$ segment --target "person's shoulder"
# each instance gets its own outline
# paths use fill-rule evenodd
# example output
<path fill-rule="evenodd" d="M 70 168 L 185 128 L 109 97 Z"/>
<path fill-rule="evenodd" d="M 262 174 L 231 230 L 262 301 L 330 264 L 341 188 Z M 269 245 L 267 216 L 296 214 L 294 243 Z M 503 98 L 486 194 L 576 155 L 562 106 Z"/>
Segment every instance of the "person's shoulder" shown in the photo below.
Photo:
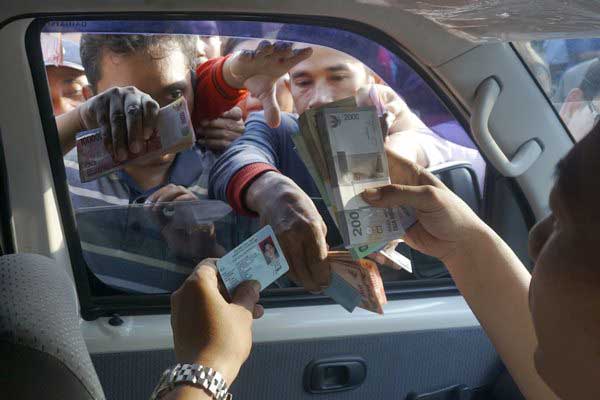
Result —
<path fill-rule="evenodd" d="M 254 112 L 249 115 L 246 121 L 246 125 L 247 129 L 253 126 L 261 126 L 262 128 L 266 128 L 273 131 L 284 131 L 295 130 L 299 129 L 298 126 L 298 118 L 297 114 L 285 112 L 280 113 L 281 118 L 281 122 L 278 128 L 271 128 L 266 121 L 264 111 L 257 111 L 259 112 Z"/>

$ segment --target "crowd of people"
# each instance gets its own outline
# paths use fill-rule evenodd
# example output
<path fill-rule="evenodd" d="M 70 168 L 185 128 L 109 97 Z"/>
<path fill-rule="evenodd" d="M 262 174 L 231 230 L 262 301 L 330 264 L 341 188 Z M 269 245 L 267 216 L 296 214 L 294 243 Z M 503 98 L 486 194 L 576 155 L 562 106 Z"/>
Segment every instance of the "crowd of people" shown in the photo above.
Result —
<path fill-rule="evenodd" d="M 386 145 L 393 185 L 364 192 L 364 199 L 375 207 L 413 206 L 419 222 L 407 231 L 406 244 L 443 261 L 491 339 L 520 388 L 528 398 L 553 398 L 553 392 L 564 398 L 593 398 L 600 394 L 594 384 L 600 361 L 600 325 L 596 317 L 600 304 L 600 273 L 593 263 L 593 225 L 599 218 L 595 209 L 599 186 L 585 178 L 584 172 L 599 168 L 593 152 L 600 148 L 600 129 L 583 139 L 559 165 L 559 178 L 551 197 L 553 214 L 535 228 L 530 240 L 532 255 L 537 264 L 533 279 L 508 246 L 459 199 L 426 169 L 446 161 L 459 160 L 485 166 L 477 151 L 446 140 L 427 127 L 405 102 L 361 61 L 334 49 L 313 45 L 244 40 L 226 42 L 223 55 L 204 51 L 214 40 L 189 35 L 114 35 L 82 34 L 78 44 L 80 58 L 65 39 L 56 36 L 57 44 L 44 46 L 49 83 L 74 208 L 211 198 L 227 202 L 236 212 L 259 218 L 261 223 L 272 225 L 290 265 L 290 278 L 310 291 L 319 291 L 327 284 L 328 272 L 321 267 L 333 238 L 327 217 L 312 200 L 318 190 L 292 145 L 291 134 L 298 130 L 298 113 L 352 95 L 365 102 L 380 102 L 386 110 L 389 130 Z M 263 314 L 255 281 L 242 284 L 229 302 L 220 292 L 214 261 L 203 261 L 172 296 L 172 323 L 177 361 L 208 366 L 220 372 L 229 384 L 234 381 L 252 346 L 251 321 Z M 125 160 L 128 151 L 139 154 L 145 141 L 155 133 L 157 110 L 182 96 L 186 98 L 196 131 L 197 143 L 191 150 L 130 163 L 119 172 L 81 184 L 74 145 L 76 132 L 97 127 L 104 131 L 115 160 Z M 162 398 L 193 399 L 210 398 L 210 394 L 192 385 L 179 385 Z M 595 99 L 596 92 L 579 86 L 569 91 L 583 99 Z"/>
<path fill-rule="evenodd" d="M 318 275 L 328 247 L 341 244 L 340 235 L 324 206 L 318 200 L 318 191 L 304 164 L 295 151 L 291 137 L 298 129 L 298 115 L 308 109 L 350 96 L 357 96 L 363 104 L 383 103 L 389 128 L 386 141 L 400 154 L 426 168 L 450 161 L 469 161 L 477 172 L 482 184 L 486 167 L 478 151 L 447 140 L 428 128 L 409 108 L 403 100 L 361 61 L 334 49 L 320 46 L 293 45 L 289 42 L 270 43 L 259 39 L 229 39 L 223 49 L 223 57 L 213 50 L 209 59 L 205 50 L 213 39 L 189 35 L 82 34 L 79 45 L 81 58 L 70 60 L 65 52 L 62 64 L 54 62 L 58 57 L 47 56 L 48 69 L 70 69 L 72 65 L 82 66 L 77 70 L 88 82 L 81 90 L 79 105 L 64 109 L 56 118 L 73 207 L 77 210 L 87 207 L 211 198 L 225 201 L 239 214 L 257 218 L 243 219 L 237 228 L 247 231 L 246 237 L 257 229 L 260 221 L 272 225 L 290 259 L 292 279 L 314 292 L 324 285 L 326 276 L 320 276 L 319 285 L 312 275 Z M 89 182 L 81 182 L 74 143 L 77 132 L 99 127 L 109 139 L 116 160 L 124 161 L 128 152 L 139 153 L 143 143 L 153 134 L 158 110 L 181 96 L 186 99 L 196 131 L 197 143 L 191 150 L 128 163 L 122 170 Z M 130 283 L 125 286 L 162 287 L 169 291 L 182 280 L 180 273 L 175 280 L 157 282 L 134 265 L 127 269 L 115 267 L 114 277 Z M 60 44 L 46 47 L 60 49 Z"/>

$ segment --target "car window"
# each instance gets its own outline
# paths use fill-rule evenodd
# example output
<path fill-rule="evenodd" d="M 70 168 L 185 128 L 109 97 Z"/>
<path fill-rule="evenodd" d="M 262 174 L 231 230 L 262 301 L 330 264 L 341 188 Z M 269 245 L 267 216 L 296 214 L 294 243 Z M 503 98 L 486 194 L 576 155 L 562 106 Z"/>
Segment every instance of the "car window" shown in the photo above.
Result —
<path fill-rule="evenodd" d="M 533 75 L 547 95 L 575 141 L 581 140 L 591 129 L 600 118 L 600 39 L 593 38 L 583 39 L 561 39 L 541 40 L 515 43 L 515 47 L 529 67 Z"/>
<path fill-rule="evenodd" d="M 298 129 L 299 112 L 347 96 L 346 84 L 368 89 L 369 96 L 385 104 L 395 102 L 397 113 L 386 123 L 391 133 L 388 137 L 401 154 L 450 178 L 456 168 L 467 170 L 474 184 L 460 195 L 479 212 L 485 176 L 486 164 L 468 134 L 420 74 L 397 54 L 366 37 L 340 29 L 294 24 L 236 21 L 89 21 L 55 21 L 45 24 L 40 37 L 50 96 L 60 135 L 74 127 L 88 127 L 74 137 L 60 136 L 70 202 L 79 236 L 73 248 L 81 252 L 75 267 L 85 271 L 86 283 L 92 297 L 168 294 L 176 289 L 202 258 L 223 256 L 258 230 L 262 223 L 256 214 L 240 212 L 235 201 L 235 185 L 242 185 L 236 165 L 240 159 L 258 157 L 258 164 L 268 159 L 271 167 L 292 178 L 313 202 L 327 225 L 327 239 L 330 250 L 344 250 L 342 238 L 312 177 L 297 153 L 292 136 Z M 137 160 L 122 168 L 109 169 L 120 156 L 102 139 L 103 129 L 119 130 L 106 112 L 94 111 L 94 120 L 88 122 L 92 99 L 107 98 L 107 92 L 122 96 L 121 115 L 130 112 L 127 93 L 146 92 L 162 107 L 177 107 L 182 116 L 181 99 L 185 99 L 194 127 L 192 148 Z M 224 85 L 218 72 L 227 56 L 256 49 L 263 40 L 291 42 L 293 50 L 311 46 L 314 54 L 304 68 L 283 76 L 276 84 L 276 100 L 283 114 L 277 137 L 268 129 L 260 100 L 249 96 L 230 104 L 240 92 Z M 413 272 L 382 265 L 378 267 L 386 285 L 449 277 L 440 261 L 419 253 L 399 242 L 395 251 L 411 261 Z M 272 292 L 283 296 L 287 291 L 298 292 L 286 276 L 273 283 Z M 209 118 L 195 119 L 200 104 L 208 110 L 220 110 Z M 207 82 L 212 91 L 198 93 L 199 82 Z M 153 148 L 152 139 L 144 138 L 146 149 Z M 94 131 L 91 126 L 109 126 Z M 103 106 L 98 99 L 94 107 Z"/>

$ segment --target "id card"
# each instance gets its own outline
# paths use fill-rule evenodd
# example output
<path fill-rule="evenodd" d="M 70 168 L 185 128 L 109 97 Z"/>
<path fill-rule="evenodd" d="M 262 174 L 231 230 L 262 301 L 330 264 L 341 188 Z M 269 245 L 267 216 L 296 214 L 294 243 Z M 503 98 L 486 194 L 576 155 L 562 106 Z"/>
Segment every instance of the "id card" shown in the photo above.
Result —
<path fill-rule="evenodd" d="M 264 289 L 289 270 L 289 266 L 282 251 L 275 235 L 271 227 L 268 224 L 223 257 L 217 261 L 217 267 L 224 283 L 230 295 L 241 282 L 248 280 L 255 280 L 259 282 L 261 286 L 261 290 Z"/>

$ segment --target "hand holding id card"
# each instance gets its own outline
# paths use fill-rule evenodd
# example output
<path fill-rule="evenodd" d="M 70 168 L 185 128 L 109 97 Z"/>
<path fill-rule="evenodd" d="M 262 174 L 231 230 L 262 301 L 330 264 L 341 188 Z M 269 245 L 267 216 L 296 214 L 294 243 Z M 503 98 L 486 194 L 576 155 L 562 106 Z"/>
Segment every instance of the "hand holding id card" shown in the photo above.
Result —
<path fill-rule="evenodd" d="M 227 291 L 232 295 L 236 287 L 245 280 L 255 280 L 259 282 L 262 290 L 268 286 L 289 270 L 289 266 L 287 262 L 271 226 L 267 225 L 261 229 L 233 250 L 217 261 L 217 267 Z"/>

